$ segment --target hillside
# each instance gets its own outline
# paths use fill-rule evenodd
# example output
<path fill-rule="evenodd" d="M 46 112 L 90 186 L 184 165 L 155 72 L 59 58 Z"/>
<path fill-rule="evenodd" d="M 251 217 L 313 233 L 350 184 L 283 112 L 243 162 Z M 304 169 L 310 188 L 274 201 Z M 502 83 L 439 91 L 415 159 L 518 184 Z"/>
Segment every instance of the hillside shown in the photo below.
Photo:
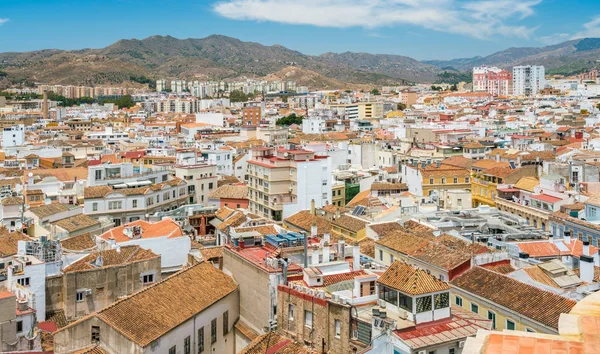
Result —
<path fill-rule="evenodd" d="M 178 39 L 168 36 L 155 36 L 140 40 L 135 39 L 121 40 L 105 48 L 73 51 L 47 50 L 25 53 L 0 53 L 0 69 L 6 72 L 13 81 L 48 82 L 66 84 L 110 84 L 126 82 L 133 75 L 151 78 L 217 80 L 245 77 L 264 77 L 291 66 L 314 72 L 324 77 L 344 83 L 357 84 L 400 84 L 405 80 L 397 71 L 393 75 L 355 68 L 350 65 L 303 54 L 278 45 L 268 46 L 218 35 L 214 35 L 201 39 Z M 298 75 L 296 81 L 301 85 L 314 85 L 314 78 Z M 411 81 L 416 78 L 412 74 Z"/>
<path fill-rule="evenodd" d="M 555 45 L 538 48 L 531 47 L 519 48 L 511 48 L 483 57 L 477 57 L 466 59 L 457 59 L 445 61 L 425 61 L 425 63 L 437 66 L 438 68 L 451 67 L 460 70 L 468 70 L 475 66 L 487 65 L 508 68 L 518 65 L 534 64 L 539 65 L 545 65 L 547 73 L 572 74 L 598 66 L 600 57 L 600 38 L 587 38 L 568 41 Z"/>

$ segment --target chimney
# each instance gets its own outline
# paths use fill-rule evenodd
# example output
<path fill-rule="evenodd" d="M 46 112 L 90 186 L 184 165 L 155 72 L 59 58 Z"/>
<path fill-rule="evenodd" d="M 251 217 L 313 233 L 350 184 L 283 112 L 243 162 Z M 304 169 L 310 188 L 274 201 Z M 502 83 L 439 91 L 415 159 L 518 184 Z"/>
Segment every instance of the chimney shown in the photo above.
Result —
<path fill-rule="evenodd" d="M 316 238 L 318 230 L 316 223 L 313 222 L 311 226 L 311 238 Z"/>
<path fill-rule="evenodd" d="M 283 258 L 278 261 L 282 264 L 283 274 L 283 285 L 287 286 L 288 284 L 288 260 L 287 258 Z"/>
<path fill-rule="evenodd" d="M 564 231 L 564 242 L 566 243 L 570 243 L 571 241 L 571 232 L 569 231 Z"/>
<path fill-rule="evenodd" d="M 342 260 L 346 259 L 345 258 L 345 241 L 343 237 L 341 237 L 338 243 L 338 250 L 339 258 Z"/>
<path fill-rule="evenodd" d="M 329 233 L 325 233 L 324 236 L 324 242 L 328 244 L 331 242 L 330 239 L 330 235 Z"/>
<path fill-rule="evenodd" d="M 588 256 L 590 256 L 590 242 L 586 240 L 587 241 L 583 241 L 583 255 Z"/>
<path fill-rule="evenodd" d="M 110 236 L 108 239 L 108 243 L 109 243 L 111 249 L 117 248 L 116 247 L 116 242 L 114 238 L 115 237 Z"/>
<path fill-rule="evenodd" d="M 312 260 L 311 264 L 314 266 L 318 265 L 319 263 L 319 251 L 318 247 L 314 247 L 312 251 Z"/>
<path fill-rule="evenodd" d="M 355 242 L 353 245 L 352 255 L 353 257 L 353 270 L 356 271 L 360 270 L 361 269 L 360 260 L 360 248 L 358 242 Z"/>
<path fill-rule="evenodd" d="M 553 242 L 554 239 L 552 234 L 550 234 L 548 238 L 548 240 L 550 243 L 554 243 Z"/>
<path fill-rule="evenodd" d="M 580 258 L 580 276 L 581 280 L 587 283 L 592 283 L 594 279 L 594 258 L 587 255 L 581 255 Z"/>
<path fill-rule="evenodd" d="M 240 238 L 238 244 L 238 245 L 240 249 L 244 249 L 245 247 L 245 242 L 243 238 Z"/>
<path fill-rule="evenodd" d="M 521 167 L 521 158 L 519 154 L 517 157 L 517 167 Z"/>
<path fill-rule="evenodd" d="M 311 207 L 310 212 L 312 216 L 316 215 L 315 201 L 313 198 L 311 201 Z"/>
<path fill-rule="evenodd" d="M 323 263 L 328 263 L 330 260 L 330 249 L 329 244 L 327 241 L 324 243 L 323 250 Z"/>
<path fill-rule="evenodd" d="M 496 161 L 498 161 L 499 163 L 500 159 L 500 154 L 498 151 L 496 154 Z"/>

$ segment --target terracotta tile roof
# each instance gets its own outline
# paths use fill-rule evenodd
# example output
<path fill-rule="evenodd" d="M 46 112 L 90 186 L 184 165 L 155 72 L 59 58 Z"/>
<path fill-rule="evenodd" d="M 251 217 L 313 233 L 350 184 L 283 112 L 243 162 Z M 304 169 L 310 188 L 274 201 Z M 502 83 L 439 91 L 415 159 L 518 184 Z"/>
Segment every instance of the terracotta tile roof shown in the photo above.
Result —
<path fill-rule="evenodd" d="M 85 233 L 80 235 L 60 240 L 61 244 L 63 248 L 63 250 L 80 251 L 92 249 L 96 247 L 95 237 L 87 233 Z"/>
<path fill-rule="evenodd" d="M 223 221 L 234 213 L 234 210 L 225 206 L 220 208 L 219 208 L 215 214 L 216 217 L 222 221 Z"/>
<path fill-rule="evenodd" d="M 223 256 L 223 246 L 218 246 L 216 247 L 204 247 L 200 249 L 200 251 L 202 255 L 205 260 L 210 260 L 216 258 L 222 258 Z"/>
<path fill-rule="evenodd" d="M 139 220 L 112 229 L 99 236 L 103 239 L 107 240 L 112 237 L 117 243 L 130 241 L 132 239 L 124 234 L 125 227 L 136 226 L 140 226 L 142 230 L 141 238 L 145 239 L 150 238 L 163 237 L 165 236 L 169 238 L 183 237 L 183 233 L 181 228 L 172 218 L 166 218 L 162 220 L 154 223 L 151 223 L 143 220 Z"/>
<path fill-rule="evenodd" d="M 106 351 L 98 345 L 93 345 L 74 352 L 69 353 L 72 354 L 108 354 L 108 352 Z"/>
<path fill-rule="evenodd" d="M 418 324 L 414 327 L 410 327 L 404 330 L 397 330 L 393 332 L 415 352 L 421 348 L 430 347 L 444 343 L 460 341 L 466 337 L 474 337 L 480 329 L 490 330 L 492 326 L 491 320 L 487 320 L 476 314 L 457 307 L 451 307 L 451 317 L 445 319 Z"/>
<path fill-rule="evenodd" d="M 234 327 L 240 332 L 247 338 L 251 341 L 255 340 L 255 339 L 260 335 L 244 322 L 244 321 L 241 320 L 236 323 Z"/>
<path fill-rule="evenodd" d="M 323 276 L 323 280 L 322 287 L 325 287 L 341 282 L 352 280 L 358 276 L 366 275 L 369 273 L 367 273 L 363 270 L 357 270 L 359 271 L 355 271 L 337 274 Z"/>
<path fill-rule="evenodd" d="M 492 271 L 494 271 L 501 274 L 507 274 L 511 273 L 516 270 L 510 263 L 510 260 L 505 260 L 507 261 L 502 261 L 481 265 L 482 267 Z"/>
<path fill-rule="evenodd" d="M 376 244 L 386 247 L 400 253 L 406 254 L 408 255 L 413 253 L 421 248 L 426 246 L 431 238 L 427 238 L 419 236 L 401 230 L 399 231 L 394 231 L 379 240 L 375 241 L 375 245 Z"/>
<path fill-rule="evenodd" d="M 58 311 L 48 312 L 46 314 L 46 320 L 55 323 L 58 329 L 59 329 L 68 325 L 68 322 L 65 315 L 63 310 L 56 310 Z"/>
<path fill-rule="evenodd" d="M 57 221 L 52 224 L 55 225 L 69 232 L 73 232 L 100 225 L 100 222 L 93 218 L 87 215 L 83 214 L 68 217 Z"/>
<path fill-rule="evenodd" d="M 537 241 L 517 243 L 516 245 L 522 253 L 523 252 L 528 253 L 530 257 L 536 258 L 539 257 L 554 257 L 570 255 L 577 257 L 581 256 L 583 252 L 583 241 L 576 239 L 571 239 L 571 243 L 567 243 L 562 240 L 552 241 Z M 590 245 L 590 254 L 594 254 L 598 252 L 598 248 L 594 246 Z M 557 243 L 562 243 L 561 248 L 557 247 Z"/>
<path fill-rule="evenodd" d="M 331 230 L 331 222 L 324 218 L 320 216 L 316 215 L 312 215 L 309 210 L 303 210 L 284 219 L 284 222 L 288 223 L 297 228 L 305 231 L 310 232 L 313 221 L 317 227 L 317 233 L 320 234 L 329 233 Z"/>
<path fill-rule="evenodd" d="M 407 184 L 403 183 L 398 183 L 378 182 L 374 182 L 376 183 L 372 183 L 371 188 L 372 191 L 378 191 L 393 190 L 408 191 L 408 189 Z"/>
<path fill-rule="evenodd" d="M 367 226 L 369 222 L 352 216 L 345 215 L 341 215 L 341 216 L 333 221 L 332 220 L 332 224 L 351 231 L 354 232 L 358 232 L 362 230 Z"/>
<path fill-rule="evenodd" d="M 422 233 L 429 233 L 434 230 L 434 229 L 415 220 L 409 220 L 403 223 L 403 225 L 406 230 L 410 230 L 410 232 L 415 234 Z"/>
<path fill-rule="evenodd" d="M 377 282 L 383 285 L 397 290 L 409 295 L 417 295 L 449 290 L 450 286 L 445 282 L 440 280 L 428 273 L 423 269 L 419 269 L 405 263 L 396 260 L 379 278 Z"/>
<path fill-rule="evenodd" d="M 92 253 L 71 264 L 63 269 L 63 273 L 67 273 L 84 271 L 123 265 L 131 263 L 149 260 L 161 257 L 150 250 L 144 249 L 137 245 L 131 245 L 129 246 L 124 246 L 119 249 L 111 249 Z M 97 264 L 97 259 L 101 256 L 102 258 L 102 265 Z"/>
<path fill-rule="evenodd" d="M 233 211 L 235 212 L 215 228 L 222 231 L 226 230 L 230 226 L 235 228 L 241 225 L 246 221 L 246 217 L 243 212 L 237 211 Z"/>
<path fill-rule="evenodd" d="M 367 206 L 368 204 L 368 199 L 371 193 L 370 189 L 358 193 L 358 194 L 347 203 L 347 207 L 353 207 L 359 205 Z"/>
<path fill-rule="evenodd" d="M 452 285 L 489 301 L 505 307 L 521 315 L 553 328 L 557 329 L 559 317 L 561 313 L 568 313 L 576 302 L 551 292 L 545 291 L 533 286 L 519 281 L 498 273 L 479 267 L 474 267 L 451 281 Z M 497 290 L 502 288 L 502 292 Z"/>
<path fill-rule="evenodd" d="M 289 338 L 281 336 L 275 332 L 269 332 L 258 337 L 250 343 L 243 349 L 238 354 L 266 354 L 264 353 L 273 354 L 315 354 L 319 353 L 318 351 L 308 348 Z"/>
<path fill-rule="evenodd" d="M 519 169 L 513 169 L 509 167 L 494 167 L 485 170 L 481 173 L 488 176 L 492 176 L 501 178 L 505 178 L 516 172 Z"/>
<path fill-rule="evenodd" d="M 514 185 L 514 189 L 515 188 L 531 192 L 534 192 L 534 187 L 538 186 L 540 182 L 536 177 L 523 177 Z"/>
<path fill-rule="evenodd" d="M 235 184 L 243 183 L 235 176 L 231 176 L 225 175 L 226 176 L 222 176 L 217 182 L 217 187 L 220 187 L 224 185 Z"/>
<path fill-rule="evenodd" d="M 510 167 L 510 164 L 507 162 L 499 162 L 494 160 L 488 159 L 483 159 L 473 163 L 471 167 L 474 169 L 482 169 L 484 170 L 496 167 Z"/>
<path fill-rule="evenodd" d="M 191 318 L 238 289 L 234 280 L 208 262 L 202 262 L 196 265 L 183 270 L 167 278 L 105 308 L 81 319 L 58 331 L 58 333 L 70 327 L 78 325 L 90 317 L 95 317 L 101 320 L 128 339 L 141 346 L 145 347 Z"/>
<path fill-rule="evenodd" d="M 166 186 L 178 186 L 186 183 L 184 181 L 178 178 L 174 178 L 168 181 L 148 186 L 147 187 L 131 188 L 114 189 L 108 186 L 96 186 L 86 187 L 84 190 L 84 199 L 102 198 L 111 193 L 129 195 L 143 195 L 148 193 L 152 191 L 159 191 Z"/>
<path fill-rule="evenodd" d="M 18 250 L 18 241 L 29 241 L 33 239 L 20 232 L 16 231 L 6 234 L 0 235 L 0 257 L 5 257 L 17 254 Z"/>
<path fill-rule="evenodd" d="M 436 167 L 436 166 L 431 165 L 423 169 L 420 170 L 423 177 L 424 178 L 445 177 L 449 178 L 458 177 L 468 177 L 470 174 L 469 170 L 465 169 L 445 166 Z"/>
<path fill-rule="evenodd" d="M 2 205 L 8 205 L 6 206 L 13 205 L 23 205 L 23 198 L 20 196 L 16 196 L 18 197 L 7 197 L 2 199 Z"/>
<path fill-rule="evenodd" d="M 470 169 L 473 164 L 473 160 L 462 156 L 455 156 L 442 160 L 440 165 L 445 166 L 449 166 L 462 168 L 466 169 Z"/>
<path fill-rule="evenodd" d="M 393 221 L 395 222 L 390 222 L 375 224 L 370 224 L 368 227 L 374 231 L 379 237 L 383 237 L 384 236 L 390 232 L 395 231 L 402 230 L 405 228 L 397 222 Z"/>
<path fill-rule="evenodd" d="M 43 178 L 47 176 L 54 176 L 59 180 L 64 182 L 66 181 L 68 182 L 76 180 L 87 180 L 88 176 L 88 169 L 84 167 L 77 167 L 75 168 L 68 168 L 46 169 L 40 169 L 30 170 L 33 174 Z"/>
<path fill-rule="evenodd" d="M 224 198 L 235 199 L 248 199 L 248 187 L 245 185 L 222 185 L 210 194 L 208 198 L 220 199 Z"/>
<path fill-rule="evenodd" d="M 516 335 L 512 335 L 506 332 L 501 333 L 490 333 L 485 344 L 485 348 L 482 349 L 481 354 L 544 354 L 548 353 L 575 354 L 591 354 L 597 349 L 585 350 L 586 344 L 583 342 L 566 340 L 562 338 L 558 339 Z"/>
<path fill-rule="evenodd" d="M 271 225 L 263 225 L 247 227 L 241 227 L 235 228 L 235 232 L 239 233 L 244 232 L 256 231 L 262 235 L 271 234 L 277 234 L 277 230 L 274 225 L 270 224 Z"/>
<path fill-rule="evenodd" d="M 452 270 L 463 264 L 470 261 L 471 257 L 469 253 L 452 250 L 442 244 L 435 242 L 429 242 L 424 246 L 409 255 L 418 259 L 446 270 Z"/>

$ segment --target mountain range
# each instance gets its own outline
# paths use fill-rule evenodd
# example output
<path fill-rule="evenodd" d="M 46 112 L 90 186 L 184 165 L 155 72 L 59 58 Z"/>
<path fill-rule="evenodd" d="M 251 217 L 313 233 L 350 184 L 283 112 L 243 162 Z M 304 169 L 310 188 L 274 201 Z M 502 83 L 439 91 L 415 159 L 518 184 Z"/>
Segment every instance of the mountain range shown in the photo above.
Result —
<path fill-rule="evenodd" d="M 483 57 L 442 60 L 419 61 L 406 56 L 347 52 L 343 53 L 326 53 L 318 56 L 308 55 L 278 45 L 268 46 L 219 35 L 213 35 L 202 39 L 179 39 L 169 36 L 153 36 L 141 40 L 133 39 L 121 40 L 105 48 L 74 50 L 68 51 L 51 49 L 20 53 L 10 52 L 0 54 L 0 86 L 23 82 L 33 82 L 82 85 L 119 84 L 126 82 L 141 84 L 161 78 L 171 79 L 218 80 L 241 78 L 262 78 L 294 80 L 300 85 L 323 89 L 344 87 L 403 84 L 415 82 L 426 83 L 457 81 L 467 78 L 472 67 L 482 65 L 492 65 L 507 68 L 522 64 L 545 64 L 548 73 L 572 74 L 598 66 L 600 62 L 600 38 L 585 38 L 539 48 L 511 48 Z"/>

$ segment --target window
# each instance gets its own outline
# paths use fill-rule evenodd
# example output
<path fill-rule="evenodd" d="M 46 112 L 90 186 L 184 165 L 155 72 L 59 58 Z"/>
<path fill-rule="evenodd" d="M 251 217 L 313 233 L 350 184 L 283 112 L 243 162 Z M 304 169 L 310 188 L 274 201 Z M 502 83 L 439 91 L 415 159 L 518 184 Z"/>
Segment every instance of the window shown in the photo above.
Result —
<path fill-rule="evenodd" d="M 450 348 L 449 350 L 449 354 L 455 354 L 455 348 Z"/>
<path fill-rule="evenodd" d="M 447 308 L 450 306 L 449 303 L 449 293 L 445 292 L 447 293 L 443 293 L 434 295 L 434 309 L 438 309 Z"/>
<path fill-rule="evenodd" d="M 383 251 L 381 250 L 379 250 L 379 257 L 382 262 L 383 260 Z"/>
<path fill-rule="evenodd" d="M 187 336 L 184 340 L 184 354 L 191 354 L 191 341 L 190 336 Z"/>
<path fill-rule="evenodd" d="M 95 201 L 92 205 L 92 211 L 94 212 L 98 211 L 98 203 L 96 202 Z"/>
<path fill-rule="evenodd" d="M 169 350 L 169 354 L 176 354 L 176 346 L 172 346 Z"/>
<path fill-rule="evenodd" d="M 100 170 L 96 170 L 95 173 L 95 180 L 98 180 L 102 179 L 102 171 Z"/>
<path fill-rule="evenodd" d="M 225 311 L 223 314 L 223 336 L 225 336 L 227 335 L 229 331 L 229 326 L 228 328 L 229 323 L 228 318 L 228 311 Z"/>
<path fill-rule="evenodd" d="M 453 180 L 453 183 L 456 184 L 458 183 L 458 178 L 455 177 Z"/>
<path fill-rule="evenodd" d="M 305 311 L 305 317 L 304 315 L 305 321 L 305 326 L 311 328 L 312 328 L 313 323 L 312 322 L 312 312 L 308 311 Z"/>
<path fill-rule="evenodd" d="M 144 285 L 155 282 L 154 281 L 154 274 L 147 274 L 142 276 L 142 281 Z"/>
<path fill-rule="evenodd" d="M 441 184 L 446 184 L 446 178 L 442 178 L 441 180 Z"/>
<path fill-rule="evenodd" d="M 394 257 L 391 253 L 390 255 L 390 263 L 393 263 L 394 261 Z"/>
<path fill-rule="evenodd" d="M 98 326 L 92 326 L 91 329 L 91 339 L 92 343 L 99 343 L 100 341 L 100 327 Z"/>
<path fill-rule="evenodd" d="M 209 190 L 212 189 L 213 189 L 213 184 L 211 181 L 208 185 Z"/>
<path fill-rule="evenodd" d="M 204 350 L 204 327 L 200 327 L 202 328 L 198 329 L 198 353 L 202 353 Z"/>
<path fill-rule="evenodd" d="M 526 328 L 526 332 L 532 333 L 536 333 L 536 331 L 530 328 Z"/>
<path fill-rule="evenodd" d="M 117 210 L 122 208 L 122 202 L 120 201 L 112 201 L 110 202 L 109 203 L 109 210 Z"/>
<path fill-rule="evenodd" d="M 16 324 L 16 329 L 17 333 L 23 332 L 23 321 L 17 321 Z"/>
<path fill-rule="evenodd" d="M 516 328 L 515 322 L 511 320 L 507 319 L 506 322 L 506 329 L 511 330 L 515 330 Z"/>
<path fill-rule="evenodd" d="M 478 305 L 474 303 L 471 303 L 471 311 L 475 313 L 478 313 Z"/>
<path fill-rule="evenodd" d="M 469 177 L 465 177 L 465 183 L 469 183 L 470 182 L 470 178 Z"/>
<path fill-rule="evenodd" d="M 488 310 L 487 315 L 488 319 L 491 320 L 492 320 L 492 329 L 496 329 L 496 314 L 493 312 Z"/>
<path fill-rule="evenodd" d="M 340 338 L 341 334 L 341 321 L 339 320 L 335 320 L 335 336 L 336 338 Z"/>
<path fill-rule="evenodd" d="M 431 184 L 434 184 L 434 179 L 432 178 L 430 178 L 429 183 L 429 184 L 433 185 Z"/>
<path fill-rule="evenodd" d="M 138 206 L 138 200 L 133 200 L 132 202 L 132 206 L 133 208 L 137 208 Z"/>
<path fill-rule="evenodd" d="M 289 304 L 288 307 L 288 312 L 289 320 L 294 320 L 294 306 L 293 304 Z"/>
<path fill-rule="evenodd" d="M 77 291 L 76 294 L 76 301 L 78 302 L 82 302 L 84 301 L 85 293 L 84 291 Z"/>
<path fill-rule="evenodd" d="M 27 287 L 30 285 L 30 278 L 28 277 L 24 278 L 21 278 L 17 280 L 17 283 L 22 286 Z"/>
<path fill-rule="evenodd" d="M 423 296 L 425 297 L 420 297 L 416 299 L 416 312 L 419 313 L 430 311 L 432 310 L 432 301 L 431 296 Z"/>
<path fill-rule="evenodd" d="M 462 307 L 463 303 L 463 299 L 461 297 L 457 296 L 455 296 L 455 304 L 458 306 Z"/>
<path fill-rule="evenodd" d="M 211 321 L 211 344 L 215 343 L 217 340 L 217 320 L 216 318 Z"/>

